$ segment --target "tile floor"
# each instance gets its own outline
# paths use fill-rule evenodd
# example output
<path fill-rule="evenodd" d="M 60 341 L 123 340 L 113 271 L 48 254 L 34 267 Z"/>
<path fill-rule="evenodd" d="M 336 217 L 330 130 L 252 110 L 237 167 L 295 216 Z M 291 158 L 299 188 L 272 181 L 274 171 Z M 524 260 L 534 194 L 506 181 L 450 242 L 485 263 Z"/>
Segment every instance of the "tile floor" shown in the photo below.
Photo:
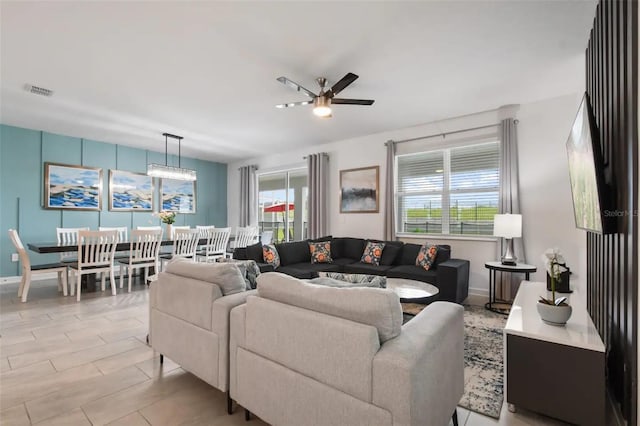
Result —
<path fill-rule="evenodd" d="M 166 358 L 162 366 L 157 355 L 145 343 L 148 320 L 148 290 L 139 283 L 131 294 L 119 290 L 116 297 L 111 296 L 109 291 L 83 294 L 81 303 L 57 293 L 55 281 L 33 281 L 28 303 L 20 303 L 17 297 L 17 284 L 0 285 L 0 424 L 5 425 L 179 425 L 204 425 L 221 426 L 246 425 L 242 410 L 237 408 L 231 417 L 226 414 L 225 396 Z M 562 423 L 527 412 L 509 413 L 504 403 L 500 421 L 458 408 L 459 424 L 470 426 L 499 425 L 557 425 Z M 255 418 L 248 424 L 255 426 L 266 424 Z"/>

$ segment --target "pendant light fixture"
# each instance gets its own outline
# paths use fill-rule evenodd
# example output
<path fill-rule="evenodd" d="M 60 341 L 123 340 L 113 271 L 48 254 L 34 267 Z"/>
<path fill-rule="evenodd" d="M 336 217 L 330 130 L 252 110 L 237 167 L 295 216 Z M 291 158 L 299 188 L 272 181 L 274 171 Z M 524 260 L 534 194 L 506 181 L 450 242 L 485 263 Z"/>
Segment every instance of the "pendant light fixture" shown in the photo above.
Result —
<path fill-rule="evenodd" d="M 178 180 L 193 181 L 197 181 L 196 171 L 194 170 L 181 167 L 181 141 L 183 137 L 167 133 L 162 133 L 165 138 L 165 163 L 164 165 L 152 163 L 148 164 L 147 173 L 148 176 Z M 170 166 L 168 164 L 168 138 L 177 139 L 178 141 L 178 167 Z"/>

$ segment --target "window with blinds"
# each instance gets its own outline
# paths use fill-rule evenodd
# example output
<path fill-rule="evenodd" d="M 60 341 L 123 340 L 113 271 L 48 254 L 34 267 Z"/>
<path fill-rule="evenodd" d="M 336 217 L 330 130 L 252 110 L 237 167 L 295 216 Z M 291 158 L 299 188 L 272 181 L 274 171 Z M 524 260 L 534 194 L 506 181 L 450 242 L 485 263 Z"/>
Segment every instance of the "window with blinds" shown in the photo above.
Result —
<path fill-rule="evenodd" d="M 397 166 L 396 185 L 397 231 L 403 233 L 417 233 L 463 235 L 493 235 L 493 217 L 497 212 L 500 177 L 499 168 L 499 142 L 495 141 L 459 147 L 397 156 Z"/>

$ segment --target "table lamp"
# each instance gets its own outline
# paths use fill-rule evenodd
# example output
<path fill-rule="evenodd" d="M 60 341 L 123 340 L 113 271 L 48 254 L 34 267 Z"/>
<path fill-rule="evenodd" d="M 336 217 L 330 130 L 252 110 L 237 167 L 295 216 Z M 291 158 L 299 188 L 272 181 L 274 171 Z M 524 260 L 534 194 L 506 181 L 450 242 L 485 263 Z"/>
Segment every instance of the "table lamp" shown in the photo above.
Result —
<path fill-rule="evenodd" d="M 517 259 L 514 253 L 513 244 L 513 238 L 520 238 L 522 235 L 522 216 L 519 214 L 496 214 L 494 218 L 494 236 L 505 238 L 506 246 L 506 250 L 501 259 L 503 265 L 516 265 L 516 261 Z"/>

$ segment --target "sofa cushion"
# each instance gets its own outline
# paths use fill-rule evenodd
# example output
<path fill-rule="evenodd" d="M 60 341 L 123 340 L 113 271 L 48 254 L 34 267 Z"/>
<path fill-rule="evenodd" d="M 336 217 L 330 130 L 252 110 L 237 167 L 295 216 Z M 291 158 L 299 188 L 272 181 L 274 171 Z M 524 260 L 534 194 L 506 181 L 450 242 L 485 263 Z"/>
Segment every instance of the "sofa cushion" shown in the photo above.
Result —
<path fill-rule="evenodd" d="M 246 247 L 246 260 L 253 260 L 258 263 L 264 263 L 262 242 L 255 243 L 257 244 L 250 245 Z"/>
<path fill-rule="evenodd" d="M 376 265 L 368 264 L 360 262 L 355 262 L 350 264 L 345 265 L 343 269 L 345 273 L 359 274 L 380 275 L 385 275 L 386 272 L 394 266 L 388 265 Z"/>
<path fill-rule="evenodd" d="M 328 241 L 314 242 L 309 242 L 309 247 L 311 259 L 311 263 L 332 263 L 331 248 L 331 242 L 329 239 Z"/>
<path fill-rule="evenodd" d="M 331 262 L 335 265 L 344 266 L 342 265 L 347 265 L 355 263 L 359 263 L 361 262 L 348 258 L 337 258 L 339 259 L 333 258 L 333 262 Z"/>
<path fill-rule="evenodd" d="M 258 276 L 258 294 L 262 297 L 283 303 L 318 312 L 373 326 L 377 329 L 379 338 L 382 343 L 399 335 L 401 330 L 403 315 L 398 295 L 391 290 L 374 288 L 341 288 L 327 287 L 310 284 L 289 276 L 277 273 L 268 273 Z"/>
<path fill-rule="evenodd" d="M 264 259 L 265 263 L 272 265 L 275 268 L 279 267 L 281 263 L 280 257 L 278 251 L 274 245 L 269 244 L 262 247 L 262 255 Z"/>
<path fill-rule="evenodd" d="M 421 245 L 417 244 L 409 243 L 405 243 L 402 249 L 398 264 L 401 265 L 415 265 L 415 261 L 417 257 L 421 247 Z"/>
<path fill-rule="evenodd" d="M 385 245 L 380 262 L 380 265 L 391 265 L 395 262 L 403 247 L 404 243 L 400 241 L 389 241 L 371 240 L 367 240 L 373 242 L 384 242 Z"/>
<path fill-rule="evenodd" d="M 361 259 L 365 246 L 366 242 L 364 239 L 345 237 L 341 237 L 332 239 L 332 258 L 349 258 L 358 261 Z"/>
<path fill-rule="evenodd" d="M 298 263 L 310 263 L 311 258 L 308 243 L 307 241 L 297 241 L 293 242 L 274 244 L 280 256 L 281 265 L 286 266 Z"/>
<path fill-rule="evenodd" d="M 215 284 L 219 287 L 224 296 L 245 291 L 246 285 L 244 277 L 238 267 L 232 263 L 198 263 L 182 258 L 176 258 L 166 265 L 165 272 Z"/>
<path fill-rule="evenodd" d="M 331 263 L 299 263 L 297 264 L 289 265 L 291 268 L 299 270 L 317 271 L 325 271 L 338 272 L 342 271 L 342 266 Z M 276 271 L 280 272 L 280 268 Z"/>
<path fill-rule="evenodd" d="M 310 279 L 318 277 L 318 272 L 307 268 L 303 269 L 299 269 L 292 266 L 280 266 L 276 271 L 296 278 L 303 279 Z M 305 264 L 306 266 L 311 264 Z"/>
<path fill-rule="evenodd" d="M 419 266 L 426 270 L 430 270 L 435 261 L 437 255 L 438 247 L 435 245 L 427 243 L 422 245 L 415 262 L 416 266 Z"/>
<path fill-rule="evenodd" d="M 434 270 L 425 270 L 421 267 L 413 265 L 401 265 L 399 266 L 395 266 L 388 270 L 386 273 L 387 278 L 399 278 L 410 279 L 425 282 L 436 285 L 437 279 L 437 272 Z"/>
<path fill-rule="evenodd" d="M 385 242 L 377 242 L 367 241 L 365 248 L 360 260 L 363 263 L 375 265 L 379 265 L 385 246 Z"/>
<path fill-rule="evenodd" d="M 438 245 L 438 249 L 437 254 L 434 265 L 435 266 L 450 259 L 451 257 L 451 246 L 449 245 Z"/>
<path fill-rule="evenodd" d="M 312 239 L 308 239 L 307 241 L 310 242 L 318 242 L 331 241 L 333 237 L 331 235 L 327 235 L 327 236 L 320 237 Z"/>

